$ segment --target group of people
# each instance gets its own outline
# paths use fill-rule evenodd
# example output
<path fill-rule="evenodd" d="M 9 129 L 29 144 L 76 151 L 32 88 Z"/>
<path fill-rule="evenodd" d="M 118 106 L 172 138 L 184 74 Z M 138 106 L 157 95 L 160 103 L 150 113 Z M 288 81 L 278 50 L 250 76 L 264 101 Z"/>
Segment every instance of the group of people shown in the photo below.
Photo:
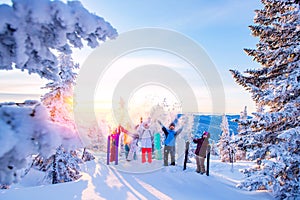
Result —
<path fill-rule="evenodd" d="M 160 133 L 155 131 L 150 127 L 151 123 L 150 119 L 144 122 L 141 117 L 140 124 L 135 127 L 134 132 L 131 132 L 120 126 L 120 131 L 124 133 L 123 142 L 124 142 L 125 154 L 127 161 L 137 159 L 138 143 L 141 148 L 141 159 L 142 163 L 151 163 L 154 150 L 154 144 L 159 142 L 159 146 L 155 146 L 155 150 L 160 151 Z M 175 129 L 178 119 L 176 118 L 168 127 L 164 126 L 161 121 L 157 121 L 160 126 L 163 133 L 165 137 L 164 141 L 163 154 L 163 162 L 164 166 L 169 166 L 169 154 L 171 160 L 170 165 L 176 165 L 175 161 L 175 157 L 176 149 L 175 150 L 176 142 L 176 137 L 183 131 L 183 126 L 175 131 Z M 197 144 L 195 151 L 195 156 L 197 167 L 196 172 L 201 174 L 205 173 L 205 167 L 204 163 L 207 151 L 209 144 L 208 140 L 210 136 L 209 132 L 204 132 L 201 138 L 193 138 L 193 142 Z M 159 140 L 155 142 L 155 136 Z"/>

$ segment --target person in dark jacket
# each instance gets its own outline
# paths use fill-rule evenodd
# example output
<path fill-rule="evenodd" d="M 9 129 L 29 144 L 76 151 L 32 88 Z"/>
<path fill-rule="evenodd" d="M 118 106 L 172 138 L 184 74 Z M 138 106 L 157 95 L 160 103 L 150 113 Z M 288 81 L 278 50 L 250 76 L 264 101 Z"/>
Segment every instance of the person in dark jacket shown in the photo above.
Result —
<path fill-rule="evenodd" d="M 175 132 L 175 127 L 176 123 L 172 122 L 169 126 L 169 129 L 167 129 L 159 120 L 158 122 L 162 127 L 162 131 L 163 131 L 165 135 L 164 148 L 164 166 L 168 166 L 168 156 L 170 153 L 171 157 L 171 165 L 175 165 L 175 154 L 176 150 L 175 148 L 176 138 L 180 133 L 182 131 L 183 127 L 182 127 L 176 131 Z"/>
<path fill-rule="evenodd" d="M 196 172 L 199 173 L 204 174 L 205 172 L 205 167 L 204 163 L 206 156 L 207 151 L 209 143 L 208 139 L 210 138 L 210 133 L 205 131 L 202 136 L 201 138 L 193 139 L 193 142 L 197 144 L 196 151 L 195 149 L 196 158 L 195 156 L 197 167 L 197 168 Z"/>

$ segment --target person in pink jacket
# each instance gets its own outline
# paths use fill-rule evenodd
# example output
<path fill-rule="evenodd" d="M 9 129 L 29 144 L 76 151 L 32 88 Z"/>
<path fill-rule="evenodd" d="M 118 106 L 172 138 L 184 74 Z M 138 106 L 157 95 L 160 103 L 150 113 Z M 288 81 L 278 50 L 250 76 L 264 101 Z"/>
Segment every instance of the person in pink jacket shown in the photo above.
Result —
<path fill-rule="evenodd" d="M 130 138 L 130 142 L 128 144 L 129 147 L 128 154 L 126 157 L 126 159 L 127 161 L 136 160 L 137 154 L 136 156 L 138 149 L 138 143 L 137 145 L 139 137 L 139 136 L 137 132 L 137 130 L 139 126 L 137 126 L 136 125 L 135 130 L 134 132 L 130 132 L 124 128 L 125 127 L 120 126 L 121 128 L 120 130 L 124 133 Z"/>
<path fill-rule="evenodd" d="M 193 142 L 197 144 L 196 151 L 195 149 L 196 158 L 195 156 L 197 167 L 197 168 L 196 172 L 199 173 L 204 174 L 205 172 L 205 167 L 204 163 L 206 156 L 209 144 L 208 138 L 209 140 L 210 136 L 210 133 L 205 131 L 202 136 L 201 138 L 193 139 Z"/>

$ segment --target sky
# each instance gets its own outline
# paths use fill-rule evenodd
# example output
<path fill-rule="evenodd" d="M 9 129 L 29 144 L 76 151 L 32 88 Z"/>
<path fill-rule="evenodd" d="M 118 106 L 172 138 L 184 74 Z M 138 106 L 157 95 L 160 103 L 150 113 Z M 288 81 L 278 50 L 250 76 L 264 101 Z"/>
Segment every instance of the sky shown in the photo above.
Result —
<path fill-rule="evenodd" d="M 139 1 L 135 0 L 127 1 L 82 0 L 82 5 L 91 12 L 101 16 L 115 27 L 120 35 L 136 29 L 152 27 L 171 30 L 179 33 L 191 39 L 203 48 L 215 66 L 221 78 L 224 89 L 225 97 L 225 112 L 228 114 L 239 114 L 247 105 L 248 113 L 255 112 L 255 105 L 251 98 L 249 93 L 243 88 L 235 83 L 228 69 L 237 69 L 242 72 L 250 68 L 257 68 L 258 64 L 254 62 L 251 58 L 244 53 L 243 48 L 254 48 L 259 39 L 252 37 L 248 26 L 253 24 L 253 19 L 255 15 L 254 10 L 259 9 L 261 5 L 259 0 L 248 1 L 230 0 L 217 0 L 213 1 L 197 0 L 175 2 L 170 0 L 166 1 L 161 1 L 155 0 L 150 2 L 145 0 Z M 112 93 L 117 83 L 126 73 L 130 72 L 133 68 L 147 64 L 163 64 L 182 74 L 183 78 L 192 86 L 197 97 L 200 111 L 204 113 L 211 113 L 212 109 L 210 92 L 208 88 L 205 84 L 203 78 L 193 77 L 193 71 L 188 67 L 183 68 L 186 64 L 176 56 L 164 54 L 156 52 L 147 52 L 136 52 L 121 58 L 112 65 L 110 69 L 113 75 L 108 75 L 101 80 L 106 83 L 95 92 L 96 109 L 101 109 L 108 108 Z M 48 82 L 35 75 L 28 76 L 27 72 L 11 71 L 0 71 L 0 101 L 22 101 L 26 99 L 37 99 L 46 92 L 40 88 Z M 178 100 L 178 97 L 169 90 L 163 87 L 154 89 L 149 94 L 149 87 L 141 87 L 131 93 L 130 105 L 136 105 L 145 98 L 154 97 L 156 100 L 164 98 L 161 96 L 156 98 L 156 96 L 163 93 L 172 101 Z M 73 57 L 76 62 L 83 64 L 87 57 L 93 50 L 87 47 L 80 50 L 75 50 Z M 143 107 L 143 102 L 138 105 Z M 11 1 L 0 1 L 5 3 Z"/>

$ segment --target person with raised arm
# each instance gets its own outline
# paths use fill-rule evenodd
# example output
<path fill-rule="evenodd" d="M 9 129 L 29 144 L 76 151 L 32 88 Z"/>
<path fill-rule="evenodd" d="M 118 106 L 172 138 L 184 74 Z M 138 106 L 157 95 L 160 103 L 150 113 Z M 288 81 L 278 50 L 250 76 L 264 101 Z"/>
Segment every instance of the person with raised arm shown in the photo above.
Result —
<path fill-rule="evenodd" d="M 176 151 L 175 147 L 176 141 L 176 137 L 182 132 L 183 128 L 184 127 L 182 127 L 176 131 L 175 130 L 176 123 L 178 122 L 178 117 L 169 125 L 168 130 L 158 119 L 158 123 L 162 126 L 162 131 L 163 131 L 165 135 L 164 148 L 164 154 L 163 152 L 164 160 L 164 166 L 168 166 L 168 157 L 170 153 L 171 159 L 171 164 L 169 164 L 175 166 L 175 155 Z"/>

